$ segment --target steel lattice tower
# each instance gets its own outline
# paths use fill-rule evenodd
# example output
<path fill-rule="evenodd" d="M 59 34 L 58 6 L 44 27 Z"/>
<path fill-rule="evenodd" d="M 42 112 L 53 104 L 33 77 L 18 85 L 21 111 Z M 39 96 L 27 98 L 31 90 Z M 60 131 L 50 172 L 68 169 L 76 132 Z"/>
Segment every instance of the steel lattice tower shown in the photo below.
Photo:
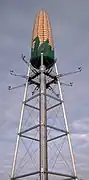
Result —
<path fill-rule="evenodd" d="M 43 9 L 37 15 L 35 21 L 32 38 L 31 58 L 29 62 L 25 61 L 25 56 L 22 56 L 23 59 L 28 66 L 28 71 L 26 76 L 20 76 L 26 79 L 26 83 L 24 83 L 25 88 L 24 92 L 24 96 L 22 104 L 20 119 L 15 150 L 11 173 L 11 180 L 19 179 L 48 180 L 58 179 L 63 180 L 68 180 L 77 179 L 75 164 L 73 152 L 71 143 L 71 139 L 67 120 L 61 86 L 63 84 L 61 81 L 63 74 L 59 74 L 56 61 L 54 57 L 54 51 L 52 33 L 48 15 Z M 12 71 L 11 72 L 12 75 L 19 76 Z M 64 75 L 72 74 L 70 73 L 65 73 Z M 15 88 L 8 87 L 10 90 Z M 78 69 L 75 73 L 81 71 Z M 69 84 L 70 86 L 73 84 Z"/>

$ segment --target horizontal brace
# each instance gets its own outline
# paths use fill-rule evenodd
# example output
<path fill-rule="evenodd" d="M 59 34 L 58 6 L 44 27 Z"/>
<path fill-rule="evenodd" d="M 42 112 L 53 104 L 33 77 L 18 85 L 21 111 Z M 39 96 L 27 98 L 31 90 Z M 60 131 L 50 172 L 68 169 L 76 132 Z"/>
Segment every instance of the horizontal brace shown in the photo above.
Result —
<path fill-rule="evenodd" d="M 68 135 L 66 134 L 66 133 L 59 136 L 57 136 L 53 138 L 47 140 L 47 142 L 55 140 L 62 137 Z"/>
<path fill-rule="evenodd" d="M 63 132 L 67 134 L 70 133 L 66 131 L 52 126 L 51 125 L 47 125 L 47 127 L 51 128 L 58 131 Z"/>
<path fill-rule="evenodd" d="M 75 178 L 64 178 L 66 179 L 63 178 L 62 180 L 73 180 Z"/>
<path fill-rule="evenodd" d="M 36 175 L 34 174 L 39 174 L 41 172 L 38 171 L 36 172 L 30 173 L 21 175 L 16 177 L 11 178 L 11 180 L 14 180 L 22 178 L 29 176 Z"/>
<path fill-rule="evenodd" d="M 34 106 L 28 104 L 24 104 L 27 106 L 36 110 L 40 110 L 40 109 Z"/>
<path fill-rule="evenodd" d="M 36 141 L 40 141 L 38 139 L 27 136 L 25 136 L 21 134 L 20 133 L 20 137 L 21 137 L 33 140 Z"/>
<path fill-rule="evenodd" d="M 46 72 L 43 73 L 53 79 L 57 80 L 57 77 Z"/>
<path fill-rule="evenodd" d="M 33 76 L 29 76 L 28 82 L 29 81 L 30 81 L 39 75 L 40 75 L 40 72 L 38 72 Z"/>
<path fill-rule="evenodd" d="M 50 107 L 46 109 L 47 111 L 52 109 L 62 104 L 62 102 L 61 102 L 57 104 L 55 104 L 55 105 Z"/>
<path fill-rule="evenodd" d="M 49 84 L 54 84 L 52 83 L 56 84 L 57 82 L 58 81 L 54 79 L 52 80 L 46 84 L 46 89 L 51 85 Z M 38 86 L 39 88 L 40 84 L 40 83 L 37 82 L 30 79 L 29 80 L 28 82 L 30 82 L 30 84 L 34 84 Z"/>
<path fill-rule="evenodd" d="M 48 94 L 45 95 L 51 98 L 60 102 L 64 102 L 60 99 L 55 97 Z"/>
<path fill-rule="evenodd" d="M 29 80 L 30 84 L 34 84 L 38 86 L 40 86 L 40 83 L 37 82 L 32 80 Z"/>
<path fill-rule="evenodd" d="M 40 126 L 38 125 L 40 124 L 36 125 L 23 131 L 19 133 L 19 135 L 23 134 L 36 128 Z"/>
<path fill-rule="evenodd" d="M 49 82 L 46 84 L 46 88 L 47 88 L 51 85 L 49 84 L 54 84 L 52 83 L 56 84 L 57 82 L 57 80 L 53 79 L 53 80 Z"/>
<path fill-rule="evenodd" d="M 34 99 L 40 95 L 39 93 L 35 95 L 23 102 L 24 103 L 26 103 Z"/>
<path fill-rule="evenodd" d="M 70 175 L 66 174 L 64 174 L 56 172 L 48 171 L 48 174 L 59 175 L 57 176 L 67 177 L 75 179 L 77 179 L 77 177 L 75 176 Z"/>

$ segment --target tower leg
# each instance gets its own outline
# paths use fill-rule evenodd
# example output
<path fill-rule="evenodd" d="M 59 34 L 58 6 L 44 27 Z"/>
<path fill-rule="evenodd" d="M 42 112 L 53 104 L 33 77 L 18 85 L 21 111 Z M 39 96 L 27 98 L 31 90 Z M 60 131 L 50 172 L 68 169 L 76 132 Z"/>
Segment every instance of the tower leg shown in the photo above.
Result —
<path fill-rule="evenodd" d="M 15 170 L 17 157 L 19 145 L 20 139 L 20 135 L 22 124 L 23 117 L 24 111 L 24 105 L 25 107 L 24 103 L 26 99 L 28 86 L 28 78 L 27 79 L 25 88 L 23 101 L 21 111 L 20 120 L 19 125 L 17 138 L 16 143 L 14 155 L 12 167 L 11 174 L 11 179 L 15 178 L 14 177 Z M 30 63 L 29 65 L 27 74 L 27 78 L 28 76 L 29 78 L 30 68 Z"/>
<path fill-rule="evenodd" d="M 64 103 L 62 93 L 60 82 L 59 77 L 59 75 L 56 63 L 55 64 L 55 68 L 57 76 L 58 84 L 58 85 L 60 96 L 62 103 L 62 109 L 65 123 L 66 131 L 68 132 L 67 136 L 69 147 L 71 157 L 72 165 L 74 173 L 75 178 L 76 176 L 76 170 L 75 163 L 74 159 L 72 146 L 71 139 L 69 131 L 68 123 L 66 115 Z M 77 179 L 76 178 L 76 180 L 77 180 Z"/>
<path fill-rule="evenodd" d="M 39 100 L 40 104 L 39 102 L 40 110 L 40 180 L 48 180 L 48 162 L 47 158 L 48 160 L 47 155 L 47 121 L 46 106 L 46 78 L 44 73 L 45 69 L 45 66 L 43 64 L 43 53 L 41 53 L 41 60 L 40 73 L 41 71 L 40 78 L 40 98 Z"/>

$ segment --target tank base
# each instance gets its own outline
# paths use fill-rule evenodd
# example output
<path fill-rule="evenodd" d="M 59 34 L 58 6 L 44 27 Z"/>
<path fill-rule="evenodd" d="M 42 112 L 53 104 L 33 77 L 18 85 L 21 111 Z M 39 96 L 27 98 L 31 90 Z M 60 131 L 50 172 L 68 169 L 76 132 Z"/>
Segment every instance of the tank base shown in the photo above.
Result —
<path fill-rule="evenodd" d="M 54 65 L 55 60 L 49 57 L 44 56 L 43 59 L 44 59 L 43 64 L 45 65 L 46 69 L 48 69 Z M 30 60 L 31 64 L 34 68 L 39 69 L 41 64 L 41 57 L 36 57 L 38 58 L 33 58 Z"/>

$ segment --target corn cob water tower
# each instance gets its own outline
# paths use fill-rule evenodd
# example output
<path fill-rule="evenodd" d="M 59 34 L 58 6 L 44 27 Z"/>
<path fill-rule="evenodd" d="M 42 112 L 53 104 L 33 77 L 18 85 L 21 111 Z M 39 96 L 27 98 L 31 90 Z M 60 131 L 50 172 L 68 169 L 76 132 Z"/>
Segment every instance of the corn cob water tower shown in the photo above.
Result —
<path fill-rule="evenodd" d="M 70 74 L 73 72 L 63 74 L 59 74 L 56 62 L 54 55 L 54 47 L 51 26 L 49 20 L 48 14 L 43 10 L 42 10 L 37 14 L 33 28 L 32 36 L 31 57 L 29 61 L 30 62 L 26 61 L 25 56 L 22 55 L 22 58 L 28 67 L 28 71 L 26 76 L 15 74 L 14 71 L 10 71 L 11 75 L 20 76 L 26 80 L 25 84 L 15 87 L 9 86 L 9 90 L 15 89 L 15 88 L 24 86 L 25 88 L 24 93 L 24 97 L 22 103 L 19 126 L 18 130 L 16 143 L 13 161 L 11 173 L 11 180 L 19 179 L 32 180 L 51 180 L 55 179 L 62 180 L 68 180 L 77 179 L 76 172 L 74 157 L 71 142 L 70 134 L 66 115 L 63 98 L 62 94 L 61 85 L 65 85 L 72 86 L 72 83 L 66 84 L 62 82 L 62 76 Z M 74 73 L 81 71 L 79 67 Z"/>

